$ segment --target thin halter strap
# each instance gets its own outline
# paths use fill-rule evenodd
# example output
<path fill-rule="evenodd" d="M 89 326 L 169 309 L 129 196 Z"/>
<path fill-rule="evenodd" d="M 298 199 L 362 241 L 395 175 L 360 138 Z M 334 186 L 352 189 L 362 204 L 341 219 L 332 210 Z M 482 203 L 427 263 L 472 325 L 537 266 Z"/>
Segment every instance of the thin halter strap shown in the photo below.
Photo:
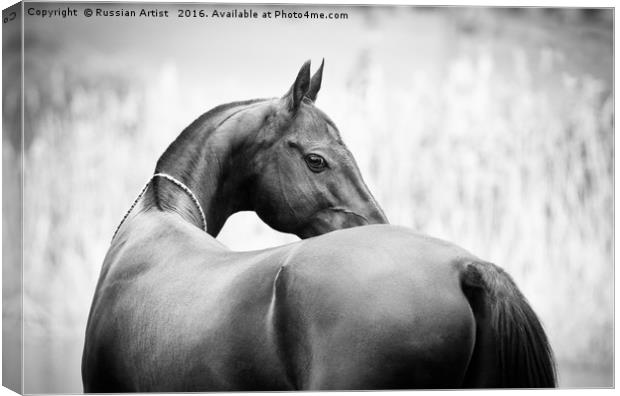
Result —
<path fill-rule="evenodd" d="M 164 178 L 168 180 L 179 187 L 188 194 L 198 209 L 201 217 L 203 229 L 207 233 L 207 224 L 205 215 L 200 203 L 194 193 L 183 183 L 172 176 L 168 174 L 164 173 L 156 173 L 148 180 L 146 184 L 132 204 L 117 227 L 113 235 L 112 239 L 114 239 L 120 228 L 123 224 L 137 203 L 143 195 L 151 182 L 155 177 L 160 177 Z"/>

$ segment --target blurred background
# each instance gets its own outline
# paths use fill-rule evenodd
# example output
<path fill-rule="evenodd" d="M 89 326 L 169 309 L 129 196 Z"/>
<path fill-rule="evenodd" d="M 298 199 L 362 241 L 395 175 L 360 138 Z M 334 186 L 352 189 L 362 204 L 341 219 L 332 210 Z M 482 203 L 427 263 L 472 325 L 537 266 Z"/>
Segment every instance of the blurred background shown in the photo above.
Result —
<path fill-rule="evenodd" d="M 317 104 L 337 123 L 367 182 L 391 222 L 451 241 L 508 270 L 542 319 L 558 360 L 561 387 L 609 387 L 613 385 L 613 45 L 613 10 L 374 7 L 175 5 L 88 5 L 105 9 L 169 9 L 170 19 L 82 18 L 83 6 L 73 4 L 81 17 L 62 19 L 25 17 L 25 79 L 24 290 L 25 392 L 81 393 L 80 363 L 86 319 L 98 274 L 114 229 L 152 173 L 158 157 L 183 128 L 208 109 L 224 102 L 285 94 L 303 61 L 312 58 L 314 71 L 324 56 L 326 63 L 322 88 Z M 259 249 L 296 240 L 294 236 L 277 233 L 261 223 L 253 213 L 241 213 L 231 217 L 218 239 L 235 250 Z M 347 12 L 348 20 L 257 20 L 176 18 L 178 9 L 243 9 Z M 19 139 L 3 133 L 4 167 L 19 160 Z M 4 83 L 5 118 L 17 96 Z M 60 5 L 38 3 L 35 7 L 53 9 Z"/>

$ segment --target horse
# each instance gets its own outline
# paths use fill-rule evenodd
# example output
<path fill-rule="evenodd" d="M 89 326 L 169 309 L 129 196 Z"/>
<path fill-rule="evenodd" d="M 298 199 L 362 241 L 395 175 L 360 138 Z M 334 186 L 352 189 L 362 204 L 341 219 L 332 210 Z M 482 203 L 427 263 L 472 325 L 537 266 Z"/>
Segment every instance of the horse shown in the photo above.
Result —
<path fill-rule="evenodd" d="M 369 190 L 332 120 L 315 105 L 322 79 L 324 62 L 311 78 L 309 61 L 305 62 L 285 96 L 228 103 L 208 111 L 186 127 L 157 161 L 155 172 L 117 228 L 101 269 L 88 318 L 82 361 L 82 377 L 85 392 L 253 391 L 535 387 L 556 387 L 555 365 L 551 348 L 538 318 L 507 272 L 453 244 L 391 224 Z M 273 229 L 298 235 L 301 241 L 260 251 L 233 252 L 215 239 L 229 215 L 242 210 L 252 210 Z"/>

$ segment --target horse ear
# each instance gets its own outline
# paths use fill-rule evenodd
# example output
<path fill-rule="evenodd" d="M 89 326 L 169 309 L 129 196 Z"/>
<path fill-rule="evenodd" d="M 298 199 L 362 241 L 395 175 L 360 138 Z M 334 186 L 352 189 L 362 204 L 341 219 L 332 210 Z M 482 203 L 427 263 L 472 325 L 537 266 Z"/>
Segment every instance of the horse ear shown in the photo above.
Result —
<path fill-rule="evenodd" d="M 289 110 L 293 112 L 297 111 L 301 102 L 308 91 L 310 84 L 310 60 L 307 60 L 302 66 L 299 72 L 295 81 L 289 90 L 284 96 L 283 99 L 287 100 Z"/>
<path fill-rule="evenodd" d="M 305 96 L 314 102 L 315 102 L 319 91 L 321 87 L 322 78 L 324 63 L 324 58 L 319 68 L 316 72 L 311 79 L 309 89 Z"/>

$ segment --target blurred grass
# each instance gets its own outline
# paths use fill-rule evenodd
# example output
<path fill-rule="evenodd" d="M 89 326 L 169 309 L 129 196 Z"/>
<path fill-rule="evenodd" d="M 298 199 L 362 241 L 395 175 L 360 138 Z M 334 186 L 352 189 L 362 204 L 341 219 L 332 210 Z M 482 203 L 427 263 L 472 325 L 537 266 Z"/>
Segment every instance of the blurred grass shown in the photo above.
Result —
<path fill-rule="evenodd" d="M 524 13 L 417 9 L 407 14 L 367 8 L 360 48 L 353 59 L 338 60 L 342 75 L 327 77 L 318 103 L 336 122 L 359 163 L 362 173 L 392 222 L 450 240 L 507 269 L 542 318 L 561 366 L 560 378 L 567 386 L 612 385 L 613 333 L 613 106 L 611 84 L 611 25 L 607 19 L 582 20 L 570 14 Z M 182 83 L 176 64 L 163 62 L 136 69 L 93 52 L 74 63 L 58 55 L 61 51 L 33 34 L 29 52 L 37 62 L 26 63 L 26 90 L 25 245 L 26 392 L 80 392 L 79 365 L 85 323 L 99 269 L 114 229 L 153 170 L 156 159 L 185 125 L 224 97 L 249 99 L 243 75 L 206 89 Z M 285 243 L 296 238 L 271 231 L 249 213 L 231 217 L 219 239 L 234 249 L 252 249 Z M 574 383 L 563 368 L 587 366 L 599 376 Z M 263 95 L 283 94 L 296 70 L 276 70 L 282 77 L 281 85 Z M 411 26 L 429 37 L 403 35 Z M 585 52 L 595 58 L 583 60 Z"/>
<path fill-rule="evenodd" d="M 480 256 L 500 264 L 512 274 L 541 316 L 553 340 L 565 340 L 571 347 L 555 346 L 558 357 L 587 363 L 611 363 L 613 324 L 612 320 L 613 212 L 613 105 L 610 93 L 596 80 L 565 75 L 558 95 L 550 94 L 543 85 L 527 82 L 528 76 L 494 74 L 494 59 L 481 55 L 454 60 L 441 86 L 428 81 L 424 74 L 413 72 L 409 82 L 392 103 L 383 95 L 381 79 L 367 87 L 366 95 L 354 95 L 346 101 L 353 105 L 341 128 L 361 134 L 368 130 L 369 141 L 351 149 L 356 153 L 370 149 L 363 167 L 377 198 L 393 221 L 458 243 Z"/>

